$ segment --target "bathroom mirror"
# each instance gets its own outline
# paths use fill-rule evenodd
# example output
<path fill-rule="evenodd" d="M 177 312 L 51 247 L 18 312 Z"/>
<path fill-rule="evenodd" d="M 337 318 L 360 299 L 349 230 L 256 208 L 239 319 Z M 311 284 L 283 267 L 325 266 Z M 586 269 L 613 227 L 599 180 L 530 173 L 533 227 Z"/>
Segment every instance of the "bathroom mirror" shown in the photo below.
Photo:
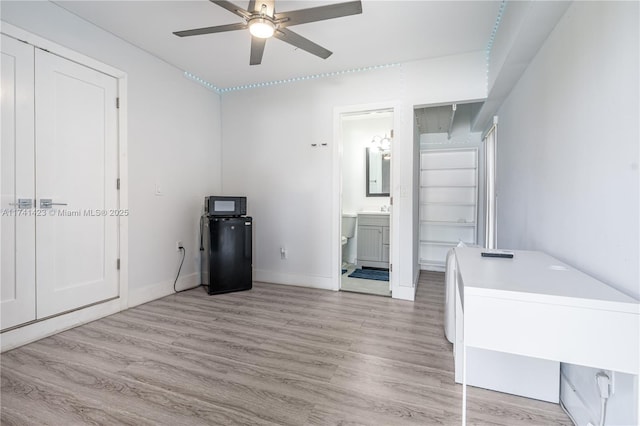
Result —
<path fill-rule="evenodd" d="M 378 148 L 366 148 L 366 197 L 386 197 L 390 196 L 390 150 L 381 150 Z"/>

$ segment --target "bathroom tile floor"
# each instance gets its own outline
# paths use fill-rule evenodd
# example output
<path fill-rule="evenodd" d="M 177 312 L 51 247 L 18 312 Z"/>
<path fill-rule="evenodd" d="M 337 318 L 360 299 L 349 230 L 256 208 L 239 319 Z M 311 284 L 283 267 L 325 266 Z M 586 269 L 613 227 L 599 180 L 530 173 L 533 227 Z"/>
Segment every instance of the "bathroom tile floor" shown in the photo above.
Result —
<path fill-rule="evenodd" d="M 391 293 L 389 289 L 389 281 L 379 281 L 375 280 L 354 278 L 348 277 L 356 268 L 356 266 L 352 264 L 348 264 L 342 268 L 348 271 L 342 274 L 340 291 L 344 291 L 370 294 L 390 297 Z"/>

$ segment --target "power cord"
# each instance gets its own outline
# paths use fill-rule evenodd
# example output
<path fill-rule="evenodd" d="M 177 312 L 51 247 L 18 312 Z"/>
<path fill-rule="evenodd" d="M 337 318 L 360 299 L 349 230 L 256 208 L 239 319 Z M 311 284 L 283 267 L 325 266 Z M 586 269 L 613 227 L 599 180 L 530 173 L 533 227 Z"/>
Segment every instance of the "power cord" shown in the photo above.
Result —
<path fill-rule="evenodd" d="M 611 396 L 612 392 L 611 383 L 611 379 L 605 372 L 601 371 L 595 375 L 596 386 L 597 385 L 601 403 L 600 408 L 600 418 L 598 426 L 605 426 L 607 405 L 608 400 Z M 564 404 L 563 400 L 560 398 L 560 405 L 562 409 L 568 416 L 573 424 L 577 426 L 578 424 L 575 419 Z M 595 426 L 590 420 L 586 426 Z M 575 393 L 576 389 L 570 384 L 571 388 L 570 390 Z M 566 380 L 565 374 L 561 372 L 562 377 Z"/>
<path fill-rule="evenodd" d="M 191 290 L 205 285 L 199 284 L 193 287 L 188 288 L 181 290 L 177 290 L 176 286 L 178 278 L 186 256 L 186 249 L 182 246 L 178 248 L 181 250 L 183 255 L 181 260 L 177 274 L 173 284 L 174 293 L 178 293 Z"/>
<path fill-rule="evenodd" d="M 176 277 L 173 284 L 173 288 L 175 293 L 179 292 L 178 291 L 176 288 L 177 281 L 186 256 L 186 249 L 180 245 L 179 250 L 182 251 L 182 255 L 183 254 L 179 267 Z"/>

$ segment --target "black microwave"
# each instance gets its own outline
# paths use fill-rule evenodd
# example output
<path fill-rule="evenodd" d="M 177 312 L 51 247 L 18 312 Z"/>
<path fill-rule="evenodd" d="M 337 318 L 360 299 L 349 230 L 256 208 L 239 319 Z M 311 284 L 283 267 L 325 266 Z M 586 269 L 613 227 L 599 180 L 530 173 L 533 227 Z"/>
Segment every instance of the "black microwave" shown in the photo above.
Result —
<path fill-rule="evenodd" d="M 242 196 L 207 196 L 205 199 L 205 214 L 211 216 L 221 216 L 234 217 L 246 215 L 247 211 L 246 206 L 246 197 Z"/>

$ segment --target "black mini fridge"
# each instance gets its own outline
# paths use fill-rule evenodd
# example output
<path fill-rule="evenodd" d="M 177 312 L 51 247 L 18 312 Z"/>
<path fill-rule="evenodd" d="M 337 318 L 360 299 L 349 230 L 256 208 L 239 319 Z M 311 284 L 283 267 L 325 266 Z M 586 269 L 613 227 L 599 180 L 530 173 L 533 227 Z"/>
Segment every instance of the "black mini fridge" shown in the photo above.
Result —
<path fill-rule="evenodd" d="M 203 220 L 202 245 L 203 249 L 201 267 L 202 279 L 209 295 L 252 289 L 252 218 L 247 216 L 239 217 L 224 217 L 204 215 Z"/>

